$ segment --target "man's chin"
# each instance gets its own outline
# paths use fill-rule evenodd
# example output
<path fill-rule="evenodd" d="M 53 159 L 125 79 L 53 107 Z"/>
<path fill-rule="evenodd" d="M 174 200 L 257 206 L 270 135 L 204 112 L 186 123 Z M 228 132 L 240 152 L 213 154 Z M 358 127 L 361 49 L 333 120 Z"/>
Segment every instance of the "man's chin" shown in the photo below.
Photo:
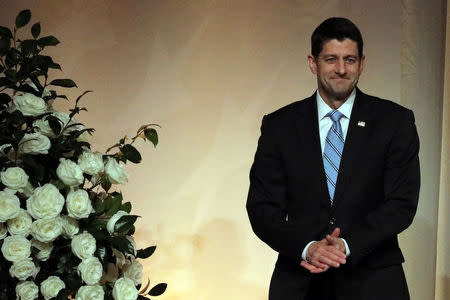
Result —
<path fill-rule="evenodd" d="M 349 89 L 343 90 L 338 91 L 334 90 L 330 93 L 332 97 L 336 100 L 341 101 L 345 101 L 350 95 L 353 90 L 353 88 Z"/>

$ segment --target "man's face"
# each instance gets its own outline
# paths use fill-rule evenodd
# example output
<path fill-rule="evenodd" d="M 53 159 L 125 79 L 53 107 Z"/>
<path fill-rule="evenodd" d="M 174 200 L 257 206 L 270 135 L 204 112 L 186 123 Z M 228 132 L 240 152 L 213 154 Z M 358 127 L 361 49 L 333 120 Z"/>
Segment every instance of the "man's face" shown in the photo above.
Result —
<path fill-rule="evenodd" d="M 327 103 L 339 101 L 344 102 L 352 92 L 358 81 L 359 77 L 362 72 L 365 58 L 358 55 L 357 43 L 350 39 L 345 39 L 341 41 L 335 39 L 324 42 L 322 50 L 316 59 L 311 55 L 308 56 L 308 62 L 312 73 L 317 75 L 318 89 L 321 96 Z"/>

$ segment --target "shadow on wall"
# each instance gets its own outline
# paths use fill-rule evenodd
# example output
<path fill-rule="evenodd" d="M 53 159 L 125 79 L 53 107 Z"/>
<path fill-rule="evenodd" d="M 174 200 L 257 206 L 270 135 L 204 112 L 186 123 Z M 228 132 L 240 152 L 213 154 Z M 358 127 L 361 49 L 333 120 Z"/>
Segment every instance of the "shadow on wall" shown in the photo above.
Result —
<path fill-rule="evenodd" d="M 246 270 L 249 258 L 241 242 L 243 237 L 236 225 L 226 219 L 214 219 L 200 225 L 198 231 L 194 234 L 174 234 L 174 230 L 167 228 L 171 225 L 165 224 L 160 225 L 154 232 L 149 230 L 137 230 L 136 239 L 141 242 L 150 240 L 157 243 L 158 249 L 144 266 L 144 274 L 152 274 L 157 280 L 152 280 L 153 285 L 161 281 L 169 283 L 166 293 L 160 298 L 173 300 L 184 299 L 210 300 L 249 299 L 260 300 L 267 299 L 267 287 L 256 285 L 245 280 L 242 275 Z"/>

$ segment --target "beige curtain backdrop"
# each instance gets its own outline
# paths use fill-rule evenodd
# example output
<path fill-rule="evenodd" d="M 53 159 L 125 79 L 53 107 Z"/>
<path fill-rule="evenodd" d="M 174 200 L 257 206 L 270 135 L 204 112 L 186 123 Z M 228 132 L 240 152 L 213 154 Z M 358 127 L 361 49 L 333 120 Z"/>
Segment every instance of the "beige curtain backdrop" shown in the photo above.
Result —
<path fill-rule="evenodd" d="M 41 21 L 44 35 L 53 33 L 62 43 L 48 52 L 63 66 L 63 72 L 52 72 L 53 78 L 73 78 L 80 88 L 69 92 L 72 102 L 59 101 L 56 108 L 63 110 L 71 109 L 75 98 L 85 90 L 94 90 L 81 102 L 90 110 L 79 117 L 80 121 L 97 130 L 91 140 L 95 150 L 104 151 L 124 135 L 133 135 L 140 125 L 151 122 L 160 123 L 160 143 L 155 150 L 150 144 L 138 143 L 144 158 L 140 165 L 128 165 L 129 184 L 118 187 L 133 204 L 135 213 L 142 216 L 137 225 L 138 246 L 157 245 L 158 249 L 151 258 L 143 262 L 145 277 L 150 277 L 152 283 L 166 282 L 170 285 L 161 300 L 192 299 L 204 300 L 241 299 L 265 300 L 276 254 L 252 233 L 245 210 L 249 170 L 255 150 L 263 115 L 289 103 L 310 96 L 315 90 L 315 79 L 306 65 L 310 34 L 321 21 L 330 16 L 347 16 L 361 28 L 365 41 L 366 66 L 359 85 L 365 92 L 389 99 L 413 109 L 421 141 L 422 186 L 418 211 L 413 225 L 399 236 L 406 259 L 404 266 L 413 300 L 450 300 L 449 187 L 449 153 L 450 121 L 449 52 L 445 53 L 445 43 L 450 44 L 446 0 L 363 1 L 359 0 L 258 1 L 254 0 L 131 1 L 93 0 L 40 1 L 0 0 L 0 25 L 11 26 L 19 10 L 30 8 L 33 14 L 32 22 Z"/>
<path fill-rule="evenodd" d="M 441 164 L 439 206 L 438 221 L 437 244 L 436 279 L 436 300 L 443 300 L 450 299 L 450 216 L 450 151 L 450 5 L 450 1 L 447 1 L 446 33 L 445 46 L 445 64 L 443 105 L 442 136 Z"/>

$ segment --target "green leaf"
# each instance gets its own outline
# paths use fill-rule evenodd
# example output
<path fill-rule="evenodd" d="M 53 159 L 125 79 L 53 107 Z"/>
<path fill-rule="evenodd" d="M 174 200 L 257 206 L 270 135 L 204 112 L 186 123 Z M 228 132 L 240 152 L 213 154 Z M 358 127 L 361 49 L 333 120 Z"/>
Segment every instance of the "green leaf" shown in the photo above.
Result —
<path fill-rule="evenodd" d="M 136 164 L 141 162 L 142 158 L 139 152 L 135 147 L 130 144 L 127 144 L 119 148 L 121 151 L 128 160 Z"/>
<path fill-rule="evenodd" d="M 27 10 L 22 10 L 17 16 L 15 22 L 16 28 L 20 28 L 28 24 L 31 18 L 31 12 L 28 8 Z"/>
<path fill-rule="evenodd" d="M 58 190 L 62 190 L 67 187 L 66 186 L 60 179 L 59 179 L 51 182 Z"/>
<path fill-rule="evenodd" d="M 74 81 L 73 81 L 70 79 L 56 79 L 52 81 L 51 80 L 50 85 L 65 87 L 68 88 L 74 87 L 78 87 L 77 86 Z"/>
<path fill-rule="evenodd" d="M 104 213 L 108 216 L 111 216 L 115 214 L 119 209 L 121 206 L 122 196 L 120 193 L 116 193 L 116 192 L 112 194 L 105 200 L 106 209 L 106 213 Z"/>
<path fill-rule="evenodd" d="M 0 56 L 6 55 L 10 49 L 11 43 L 10 39 L 2 36 L 0 38 Z"/>
<path fill-rule="evenodd" d="M 50 115 L 45 119 L 48 121 L 50 127 L 55 135 L 59 135 L 61 131 L 62 127 L 62 123 L 57 117 Z"/>
<path fill-rule="evenodd" d="M 11 47 L 7 54 L 5 60 L 6 66 L 10 68 L 14 66 L 18 63 L 18 58 L 19 56 L 17 50 Z"/>
<path fill-rule="evenodd" d="M 86 91 L 81 94 L 81 95 L 77 97 L 76 102 L 77 105 L 78 103 L 83 96 L 88 93 L 93 92 L 89 90 L 86 90 Z"/>
<path fill-rule="evenodd" d="M 38 40 L 38 45 L 42 48 L 46 47 L 47 46 L 55 46 L 60 43 L 58 39 L 56 37 L 52 36 L 46 36 L 39 39 Z"/>
<path fill-rule="evenodd" d="M 89 224 L 89 227 L 96 230 L 97 231 L 105 230 L 106 229 L 107 221 L 106 219 L 96 218 L 92 220 L 91 220 Z"/>
<path fill-rule="evenodd" d="M 118 236 L 116 237 L 112 237 L 110 240 L 111 246 L 121 252 L 125 254 L 135 255 L 134 254 L 134 250 L 135 250 L 133 245 L 126 237 Z"/>
<path fill-rule="evenodd" d="M 100 198 L 97 198 L 93 204 L 93 207 L 95 211 L 98 215 L 101 215 L 106 209 L 106 205 L 104 201 Z"/>
<path fill-rule="evenodd" d="M 13 36 L 11 30 L 9 28 L 2 26 L 0 26 L 0 36 L 6 37 L 10 39 L 13 39 Z"/>
<path fill-rule="evenodd" d="M 23 40 L 20 45 L 20 48 L 24 56 L 28 56 L 32 54 L 37 54 L 38 52 L 37 45 L 38 47 L 37 41 L 33 39 L 26 39 L 28 40 Z"/>
<path fill-rule="evenodd" d="M 22 164 L 25 165 L 32 173 L 33 174 L 26 173 L 29 175 L 35 177 L 38 181 L 42 181 L 45 175 L 45 170 L 46 170 L 45 166 L 41 164 L 38 158 L 36 159 L 31 155 L 23 155 L 21 156 Z"/>
<path fill-rule="evenodd" d="M 108 192 L 112 185 L 107 176 L 105 176 L 101 178 L 101 184 L 102 188 L 106 191 L 104 192 Z"/>
<path fill-rule="evenodd" d="M 144 133 L 147 139 L 153 143 L 154 147 L 156 147 L 158 143 L 158 138 L 157 131 L 153 128 L 146 128 L 144 131 Z"/>
<path fill-rule="evenodd" d="M 7 94 L 3 93 L 0 93 L 0 104 L 7 104 L 12 101 L 11 97 Z"/>
<path fill-rule="evenodd" d="M 13 81 L 17 81 L 17 73 L 16 71 L 12 69 L 9 69 L 4 72 L 6 76 L 9 80 L 15 82 Z"/>
<path fill-rule="evenodd" d="M 108 262 L 107 257 L 107 250 L 105 246 L 97 246 L 97 248 L 95 252 L 95 256 L 98 257 L 104 267 Z"/>
<path fill-rule="evenodd" d="M 36 86 L 39 92 L 40 95 L 43 92 L 44 88 L 41 84 L 38 78 L 34 75 L 31 75 L 29 76 L 34 85 Z"/>
<path fill-rule="evenodd" d="M 127 234 L 128 232 L 136 221 L 139 216 L 131 215 L 126 215 L 124 216 L 123 216 L 115 223 L 114 230 L 115 233 L 123 234 Z"/>
<path fill-rule="evenodd" d="M 40 35 L 41 30 L 41 26 L 39 22 L 36 23 L 32 26 L 31 31 L 32 34 L 35 39 Z"/>
<path fill-rule="evenodd" d="M 153 246 L 142 249 L 137 250 L 136 258 L 140 258 L 145 259 L 149 257 L 155 252 L 156 248 L 156 246 Z"/>
<path fill-rule="evenodd" d="M 27 84 L 24 84 L 18 87 L 12 87 L 14 90 L 19 91 L 25 92 L 28 93 L 35 94 L 35 95 L 39 93 L 33 88 Z"/>
<path fill-rule="evenodd" d="M 153 296 L 158 296 L 164 293 L 167 287 L 167 284 L 165 283 L 161 283 L 155 286 L 149 291 L 148 295 Z"/>
<path fill-rule="evenodd" d="M 131 212 L 132 206 L 130 202 L 125 202 L 127 203 L 122 204 L 120 208 L 120 210 L 124 211 L 128 213 L 130 213 Z"/>
<path fill-rule="evenodd" d="M 5 77 L 0 77 L 0 87 L 5 86 L 9 84 L 10 84 L 10 80 L 9 80 Z"/>

